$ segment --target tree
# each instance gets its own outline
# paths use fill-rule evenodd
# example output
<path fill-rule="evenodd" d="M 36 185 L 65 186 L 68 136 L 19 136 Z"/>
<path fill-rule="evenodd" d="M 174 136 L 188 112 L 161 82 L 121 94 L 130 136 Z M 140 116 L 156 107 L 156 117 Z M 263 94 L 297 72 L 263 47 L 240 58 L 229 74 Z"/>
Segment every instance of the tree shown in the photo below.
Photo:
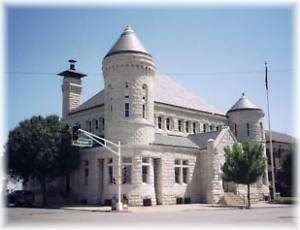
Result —
<path fill-rule="evenodd" d="M 47 184 L 54 180 L 54 179 L 70 173 L 79 166 L 79 153 L 78 148 L 71 145 L 71 138 L 68 125 L 60 120 L 58 116 L 54 115 L 51 115 L 46 117 L 38 116 L 34 116 L 19 123 L 15 129 L 9 132 L 9 135 L 7 145 L 7 164 L 8 174 L 14 177 L 22 178 L 25 182 L 31 179 L 37 179 L 41 187 L 43 199 L 43 206 L 47 205 L 47 198 L 46 194 L 47 190 Z"/>
<path fill-rule="evenodd" d="M 266 159 L 264 156 L 264 150 L 263 146 L 259 143 L 253 143 L 247 142 L 243 144 L 235 143 L 233 144 L 232 148 L 228 147 L 224 147 L 225 155 L 225 162 L 222 167 L 223 175 L 223 179 L 226 181 L 231 181 L 236 183 L 241 184 L 247 185 L 247 195 L 248 203 L 247 208 L 251 208 L 250 195 L 250 185 L 256 182 L 259 178 L 264 172 L 266 165 Z"/>
<path fill-rule="evenodd" d="M 293 190 L 293 178 L 294 160 L 294 156 L 295 152 L 294 150 L 295 146 L 291 145 L 290 145 L 283 155 L 282 164 L 282 175 L 281 179 L 283 188 L 284 186 L 284 191 L 285 195 L 292 195 L 294 191 Z"/>

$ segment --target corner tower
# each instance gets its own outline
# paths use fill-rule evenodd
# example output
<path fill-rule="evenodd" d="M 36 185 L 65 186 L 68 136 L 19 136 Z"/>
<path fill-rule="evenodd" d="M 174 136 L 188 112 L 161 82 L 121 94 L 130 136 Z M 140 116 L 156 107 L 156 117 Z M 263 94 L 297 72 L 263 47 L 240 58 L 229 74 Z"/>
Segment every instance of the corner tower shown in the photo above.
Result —
<path fill-rule="evenodd" d="M 70 67 L 70 68 L 58 74 L 59 76 L 63 76 L 62 93 L 63 97 L 62 110 L 62 117 L 65 118 L 67 117 L 69 112 L 74 109 L 80 105 L 81 97 L 81 92 L 82 88 L 81 83 L 81 78 L 86 76 L 86 74 L 81 73 L 77 71 L 76 72 L 75 65 L 76 61 L 71 59 L 70 61 L 69 59 Z"/>
<path fill-rule="evenodd" d="M 263 144 L 264 148 L 264 154 L 266 158 L 266 152 L 265 135 L 263 117 L 264 119 L 264 114 L 263 110 L 258 107 L 254 104 L 247 98 L 246 98 L 244 92 L 241 97 L 231 108 L 226 114 L 228 119 L 229 127 L 236 137 L 238 141 L 242 143 L 247 141 L 254 142 L 259 142 Z M 269 190 L 268 186 L 269 182 L 268 177 L 268 167 L 266 167 L 265 172 L 262 177 L 262 179 L 259 183 L 262 187 L 262 192 L 265 196 L 269 196 Z M 266 165 L 268 165 L 267 162 L 266 160 Z"/>
<path fill-rule="evenodd" d="M 154 141 L 154 105 L 153 92 L 154 78 L 156 71 L 155 64 L 153 58 L 145 49 L 129 25 L 127 26 L 120 37 L 104 58 L 102 64 L 102 68 L 105 84 L 105 138 L 115 141 L 121 141 L 122 144 L 136 144 L 145 145 Z"/>
<path fill-rule="evenodd" d="M 264 112 L 250 101 L 249 99 L 245 97 L 244 92 L 241 98 L 236 102 L 226 114 L 227 118 L 228 118 L 229 126 L 231 130 L 234 134 L 239 142 L 253 141 L 254 142 L 264 142 L 265 140 L 264 123 L 263 125 Z"/>

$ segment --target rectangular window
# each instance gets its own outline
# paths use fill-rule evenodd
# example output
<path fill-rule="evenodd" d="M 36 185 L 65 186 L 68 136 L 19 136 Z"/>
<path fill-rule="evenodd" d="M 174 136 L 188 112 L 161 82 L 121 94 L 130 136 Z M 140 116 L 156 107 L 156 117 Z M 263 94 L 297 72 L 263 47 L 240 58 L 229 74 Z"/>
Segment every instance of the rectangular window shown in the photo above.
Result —
<path fill-rule="evenodd" d="M 185 130 L 186 128 L 186 133 L 189 133 L 189 121 L 186 121 L 186 125 Z"/>
<path fill-rule="evenodd" d="M 195 135 L 196 131 L 196 123 L 194 121 L 193 126 L 193 132 Z"/>
<path fill-rule="evenodd" d="M 142 181 L 143 183 L 147 183 L 148 181 L 148 167 L 150 166 L 144 165 L 142 167 Z"/>
<path fill-rule="evenodd" d="M 126 166 L 122 166 L 122 183 L 125 184 L 130 184 L 131 182 L 131 165 L 124 165 Z"/>
<path fill-rule="evenodd" d="M 149 178 L 150 162 L 150 158 L 144 158 L 143 156 L 142 161 L 142 182 L 145 183 L 149 183 Z"/>
<path fill-rule="evenodd" d="M 113 183 L 113 158 L 109 158 L 107 159 L 108 175 L 108 183 L 111 184 Z"/>
<path fill-rule="evenodd" d="M 245 124 L 247 125 L 247 136 L 250 136 L 250 127 L 249 123 Z"/>
<path fill-rule="evenodd" d="M 145 109 L 146 111 L 145 105 L 144 103 L 142 106 L 142 117 L 145 118 L 146 118 L 146 112 Z"/>
<path fill-rule="evenodd" d="M 95 128 L 97 131 L 99 127 L 98 123 L 98 120 L 94 120 L 95 124 Z"/>
<path fill-rule="evenodd" d="M 129 117 L 129 104 L 127 101 L 125 104 L 125 117 Z"/>
<path fill-rule="evenodd" d="M 203 132 L 206 133 L 206 124 L 203 124 Z"/>
<path fill-rule="evenodd" d="M 161 129 L 162 129 L 162 119 L 163 118 L 159 117 L 157 119 L 158 128 Z"/>
<path fill-rule="evenodd" d="M 185 167 L 181 170 L 183 170 L 183 183 L 188 183 L 188 169 L 189 168 Z"/>
<path fill-rule="evenodd" d="M 88 184 L 89 170 L 90 169 L 86 168 L 84 170 L 84 185 L 86 185 L 87 187 Z"/>
<path fill-rule="evenodd" d="M 131 183 L 131 179 L 132 163 L 132 158 L 128 157 L 123 157 L 122 160 L 122 182 L 123 184 L 127 184 Z"/>
<path fill-rule="evenodd" d="M 178 129 L 181 133 L 182 131 L 182 121 L 180 120 L 178 120 Z"/>
<path fill-rule="evenodd" d="M 105 128 L 105 120 L 106 119 L 102 118 L 102 130 L 106 129 Z"/>
<path fill-rule="evenodd" d="M 175 167 L 175 183 L 180 183 L 180 168 L 179 167 Z"/>

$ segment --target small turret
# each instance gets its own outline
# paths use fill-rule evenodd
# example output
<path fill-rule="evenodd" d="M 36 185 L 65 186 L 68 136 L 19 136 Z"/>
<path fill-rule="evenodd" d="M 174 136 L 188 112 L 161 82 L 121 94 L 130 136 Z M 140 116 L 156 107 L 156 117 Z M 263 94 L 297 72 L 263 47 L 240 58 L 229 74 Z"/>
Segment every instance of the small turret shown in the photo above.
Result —
<path fill-rule="evenodd" d="M 86 76 L 87 75 L 77 71 L 76 70 L 75 66 L 76 60 L 70 59 L 69 61 L 70 65 L 69 69 L 62 72 L 58 73 L 59 76 L 63 76 L 62 92 L 63 96 L 62 111 L 62 117 L 65 118 L 67 117 L 70 111 L 74 109 L 80 105 L 81 97 L 81 92 L 82 88 L 81 83 L 81 78 Z"/>
<path fill-rule="evenodd" d="M 264 112 L 247 98 L 246 98 L 244 92 L 241 97 L 231 108 L 226 115 L 228 118 L 230 130 L 234 133 L 236 137 L 239 142 L 252 141 L 259 142 L 265 140 L 264 125 L 263 124 Z"/>

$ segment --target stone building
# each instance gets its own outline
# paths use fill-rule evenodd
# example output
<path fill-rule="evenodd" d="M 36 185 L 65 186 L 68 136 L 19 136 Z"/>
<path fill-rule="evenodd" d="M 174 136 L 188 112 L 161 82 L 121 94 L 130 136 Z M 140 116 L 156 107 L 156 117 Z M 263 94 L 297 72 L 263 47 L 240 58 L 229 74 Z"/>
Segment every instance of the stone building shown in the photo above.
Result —
<path fill-rule="evenodd" d="M 73 61 L 69 69 L 59 74 L 64 78 L 62 87 L 63 95 L 63 118 L 72 126 L 77 125 L 87 131 L 115 142 L 121 141 L 122 165 L 123 169 L 122 178 L 122 194 L 126 197 L 130 206 L 185 203 L 216 203 L 223 197 L 225 192 L 231 192 L 241 195 L 246 194 L 246 186 L 223 182 L 221 178 L 221 167 L 224 162 L 224 147 L 231 146 L 234 142 L 253 141 L 265 143 L 264 121 L 263 123 L 264 112 L 243 95 L 226 114 L 218 110 L 174 81 L 171 77 L 158 74 L 154 58 L 143 46 L 131 28 L 127 26 L 117 41 L 102 60 L 102 69 L 105 85 L 104 89 L 83 103 L 80 103 L 81 91 L 81 80 L 85 75 L 77 71 Z M 113 194 L 117 194 L 117 185 L 113 184 L 117 170 L 117 157 L 103 147 L 96 145 L 92 148 L 85 148 L 81 150 L 81 163 L 80 168 L 67 178 L 58 183 L 61 188 L 68 188 L 68 196 L 77 202 L 109 204 Z M 269 195 L 267 170 L 265 174 L 252 188 L 252 195 L 262 200 Z"/>

